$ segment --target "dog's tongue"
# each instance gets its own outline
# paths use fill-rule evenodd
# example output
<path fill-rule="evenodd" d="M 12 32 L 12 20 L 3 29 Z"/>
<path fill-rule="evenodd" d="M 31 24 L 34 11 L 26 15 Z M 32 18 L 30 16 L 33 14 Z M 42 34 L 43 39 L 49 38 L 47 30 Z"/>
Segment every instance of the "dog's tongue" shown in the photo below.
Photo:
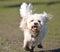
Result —
<path fill-rule="evenodd" d="M 34 26 L 34 29 L 37 29 L 37 26 Z"/>
<path fill-rule="evenodd" d="M 33 30 L 37 30 L 38 26 L 33 26 L 33 28 L 32 26 Z"/>

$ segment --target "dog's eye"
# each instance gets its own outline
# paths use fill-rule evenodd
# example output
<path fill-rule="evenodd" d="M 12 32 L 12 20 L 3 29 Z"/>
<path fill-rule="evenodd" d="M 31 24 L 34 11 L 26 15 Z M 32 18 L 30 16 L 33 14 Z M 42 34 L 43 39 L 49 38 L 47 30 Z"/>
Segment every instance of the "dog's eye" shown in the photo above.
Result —
<path fill-rule="evenodd" d="M 42 21 L 38 20 L 39 23 Z"/>
<path fill-rule="evenodd" d="M 31 20 L 32 23 L 34 20 Z"/>

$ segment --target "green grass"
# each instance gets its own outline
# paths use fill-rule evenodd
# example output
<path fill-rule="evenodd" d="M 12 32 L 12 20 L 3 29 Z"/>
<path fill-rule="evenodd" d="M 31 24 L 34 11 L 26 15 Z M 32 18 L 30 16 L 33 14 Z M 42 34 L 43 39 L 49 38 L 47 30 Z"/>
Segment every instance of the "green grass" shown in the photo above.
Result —
<path fill-rule="evenodd" d="M 23 41 L 23 34 L 21 30 L 19 29 L 19 25 L 21 18 L 19 14 L 19 7 L 22 2 L 27 2 L 27 3 L 31 2 L 33 5 L 33 9 L 35 9 L 35 12 L 42 13 L 40 12 L 46 11 L 48 13 L 53 15 L 52 21 L 51 19 L 47 24 L 48 26 L 48 32 L 46 37 L 43 42 L 43 47 L 45 48 L 41 49 L 37 49 L 36 47 L 35 52 L 43 51 L 42 50 L 45 52 L 50 52 L 54 51 L 58 50 L 56 51 L 60 50 L 60 1 L 58 0 L 0 0 L 0 52 L 25 52 L 22 47 L 23 43 L 22 45 Z"/>

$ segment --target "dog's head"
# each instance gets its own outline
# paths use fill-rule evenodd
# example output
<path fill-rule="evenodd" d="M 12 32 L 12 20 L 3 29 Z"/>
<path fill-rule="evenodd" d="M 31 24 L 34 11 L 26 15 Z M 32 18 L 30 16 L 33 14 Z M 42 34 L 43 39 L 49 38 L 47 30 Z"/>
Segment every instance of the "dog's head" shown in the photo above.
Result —
<path fill-rule="evenodd" d="M 39 16 L 36 14 L 29 16 L 29 18 L 27 20 L 27 27 L 26 25 L 27 29 L 29 29 L 33 34 L 34 32 L 34 34 L 39 32 L 41 28 L 41 21 L 40 16 Z"/>
<path fill-rule="evenodd" d="M 50 18 L 50 16 L 45 12 L 42 14 L 36 14 L 30 15 L 27 19 L 27 26 L 26 27 L 34 33 L 39 33 L 44 25 L 45 25 Z"/>

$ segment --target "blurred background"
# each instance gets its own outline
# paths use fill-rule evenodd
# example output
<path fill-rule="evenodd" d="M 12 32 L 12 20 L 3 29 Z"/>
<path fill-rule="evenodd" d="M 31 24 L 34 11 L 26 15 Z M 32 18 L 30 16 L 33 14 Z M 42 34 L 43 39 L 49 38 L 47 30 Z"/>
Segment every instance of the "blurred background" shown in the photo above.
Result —
<path fill-rule="evenodd" d="M 21 18 L 19 12 L 19 10 L 21 3 L 25 2 L 28 3 L 32 3 L 34 12 L 41 13 L 44 11 L 46 11 L 48 13 L 53 15 L 53 18 L 47 23 L 48 27 L 48 32 L 43 42 L 43 48 L 42 49 L 38 49 L 36 46 L 35 51 L 36 52 L 60 52 L 60 0 L 0 0 L 0 52 L 25 52 L 23 48 L 22 49 L 23 41 L 23 32 L 19 29 L 19 25 Z"/>

